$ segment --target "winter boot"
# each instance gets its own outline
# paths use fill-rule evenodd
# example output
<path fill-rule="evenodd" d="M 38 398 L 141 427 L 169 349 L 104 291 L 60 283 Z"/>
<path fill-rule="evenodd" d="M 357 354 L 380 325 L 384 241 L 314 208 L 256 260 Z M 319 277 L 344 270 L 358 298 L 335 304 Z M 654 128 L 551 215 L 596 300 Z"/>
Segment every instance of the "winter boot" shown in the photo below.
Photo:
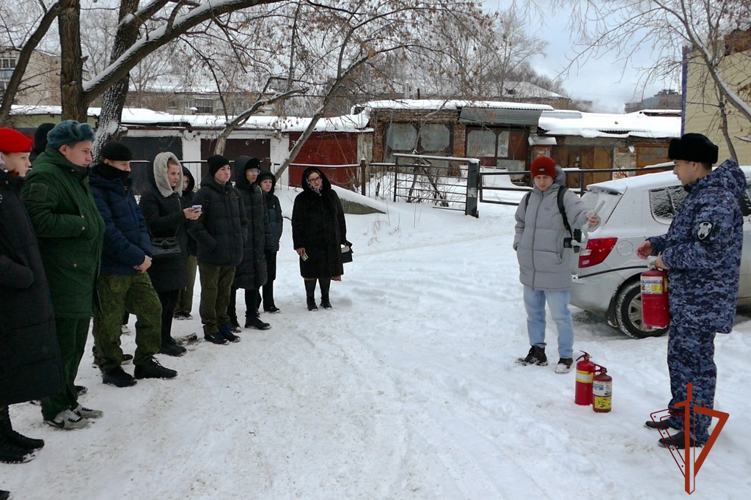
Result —
<path fill-rule="evenodd" d="M 10 491 L 0 490 L 0 500 L 8 500 L 12 497 L 10 497 Z"/>
<path fill-rule="evenodd" d="M 3 439 L 16 446 L 31 451 L 41 449 L 44 445 L 44 440 L 31 438 L 24 436 L 12 429 L 12 426 L 7 405 L 4 407 L 0 407 L 0 439 Z"/>
<path fill-rule="evenodd" d="M 525 366 L 528 365 L 547 366 L 547 358 L 543 347 L 536 346 L 532 346 L 528 354 L 525 358 L 518 358 L 517 363 Z"/>
<path fill-rule="evenodd" d="M 220 332 L 216 332 L 212 334 L 204 335 L 204 339 L 214 344 L 219 345 L 224 345 L 228 344 L 228 340 L 224 338 L 224 336 Z"/>
<path fill-rule="evenodd" d="M 671 424 L 669 420 L 661 420 L 656 423 L 651 419 L 645 422 L 645 427 L 649 429 L 654 430 L 662 429 L 666 431 L 669 429 L 679 430 Z M 675 416 L 682 416 L 680 415 L 672 415 Z"/>
<path fill-rule="evenodd" d="M 219 331 L 220 335 L 228 341 L 231 342 L 236 343 L 240 341 L 240 337 L 236 336 L 234 332 L 234 326 L 228 323 L 220 326 Z"/>
<path fill-rule="evenodd" d="M 556 365 L 555 372 L 558 374 L 564 374 L 569 373 L 572 367 L 573 362 L 573 358 L 560 358 L 558 364 Z"/>
<path fill-rule="evenodd" d="M 15 464 L 25 463 L 35 458 L 35 452 L 29 449 L 18 446 L 14 444 L 5 438 L 0 436 L 0 463 Z"/>
<path fill-rule="evenodd" d="M 682 431 L 670 436 L 666 439 L 664 438 L 660 439 L 658 443 L 660 447 L 677 449 L 681 450 L 685 449 L 686 445 L 686 435 Z M 703 447 L 703 443 L 696 443 L 693 438 L 689 438 L 689 443 L 688 443 L 690 447 Z"/>
<path fill-rule="evenodd" d="M 121 367 L 117 367 L 109 372 L 103 374 L 103 378 L 102 380 L 104 384 L 111 385 L 122 388 L 132 386 L 136 384 L 136 380 L 129 374 L 124 371 Z"/>
<path fill-rule="evenodd" d="M 184 355 L 187 351 L 185 348 L 177 344 L 175 340 L 170 336 L 163 336 L 161 346 L 158 353 L 170 356 L 178 357 Z"/>
<path fill-rule="evenodd" d="M 88 390 L 87 387 L 78 385 L 76 385 L 74 386 L 77 392 L 77 395 L 80 396 L 86 394 Z"/>
<path fill-rule="evenodd" d="M 309 311 L 317 310 L 318 308 L 315 302 L 315 295 L 316 279 L 305 279 L 304 282 L 306 291 L 306 295 L 307 307 Z"/>
<path fill-rule="evenodd" d="M 72 430 L 85 428 L 89 426 L 89 420 L 86 419 L 75 413 L 69 409 L 61 411 L 53 420 L 45 420 L 45 423 L 54 427 L 65 430 Z"/>
<path fill-rule="evenodd" d="M 332 308 L 331 304 L 329 300 L 329 293 L 331 281 L 330 279 L 319 279 L 319 281 L 321 292 L 321 306 L 325 309 L 330 309 Z"/>
<path fill-rule="evenodd" d="M 152 378 L 169 379 L 176 377 L 177 373 L 176 371 L 162 366 L 152 357 L 145 363 L 141 365 L 136 365 L 134 375 L 136 379 Z"/>
<path fill-rule="evenodd" d="M 262 287 L 262 299 L 264 312 L 271 313 L 275 313 L 280 312 L 280 309 L 275 306 L 273 295 L 273 280 Z"/>
<path fill-rule="evenodd" d="M 262 321 L 257 316 L 251 316 L 246 319 L 245 328 L 254 328 L 260 330 L 266 330 L 270 329 L 270 324 Z"/>

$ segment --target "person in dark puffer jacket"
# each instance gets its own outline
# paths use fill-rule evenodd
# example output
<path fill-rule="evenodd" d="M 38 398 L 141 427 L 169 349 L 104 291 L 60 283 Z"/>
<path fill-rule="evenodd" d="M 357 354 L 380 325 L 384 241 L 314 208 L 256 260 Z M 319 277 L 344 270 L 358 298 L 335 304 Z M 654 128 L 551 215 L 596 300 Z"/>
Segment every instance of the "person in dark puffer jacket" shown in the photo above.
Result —
<path fill-rule="evenodd" d="M 271 237 L 266 246 L 267 280 L 262 289 L 262 294 L 263 308 L 265 312 L 276 313 L 281 311 L 276 307 L 274 299 L 273 284 L 276 277 L 277 261 L 277 254 L 280 249 L 280 241 L 283 231 L 283 219 L 280 201 L 274 193 L 276 180 L 275 175 L 269 171 L 262 171 L 257 178 L 257 182 L 264 193 L 264 198 L 266 203 L 271 233 Z"/>
<path fill-rule="evenodd" d="M 139 209 L 132 191 L 132 180 L 129 176 L 132 154 L 126 146 L 116 142 L 109 142 L 103 146 L 100 155 L 101 161 L 92 169 L 90 180 L 97 207 L 105 223 L 105 235 L 103 248 L 101 273 L 97 281 L 97 289 L 101 303 L 101 310 L 95 313 L 93 330 L 96 344 L 96 354 L 103 377 L 103 383 L 120 387 L 127 387 L 135 384 L 136 380 L 121 368 L 123 354 L 120 347 L 121 323 L 125 309 L 137 317 L 136 330 L 136 341 L 137 347 L 133 361 L 135 378 L 174 378 L 178 372 L 161 366 L 154 358 L 161 345 L 161 304 L 147 272 L 151 264 L 151 243 L 145 220 Z"/>
<path fill-rule="evenodd" d="M 55 329 L 55 319 L 47 280 L 33 227 L 19 195 L 26 174 L 30 165 L 29 156 L 31 141 L 18 131 L 0 127 L 0 463 L 22 463 L 33 459 L 35 452 L 44 446 L 44 440 L 26 437 L 13 430 L 8 405 L 55 395 L 63 389 L 63 371 Z M 33 307 L 33 314 L 28 313 Z"/>
<path fill-rule="evenodd" d="M 174 319 L 181 320 L 193 320 L 192 311 L 194 286 L 197 272 L 197 244 L 194 238 L 188 234 L 188 254 L 186 265 L 187 284 L 185 288 L 181 290 L 178 295 L 178 300 L 174 314 Z M 184 207 L 190 207 L 194 205 L 195 188 L 196 184 L 193 176 L 188 168 L 183 167 L 183 190 L 182 197 Z"/>
<path fill-rule="evenodd" d="M 658 256 L 655 267 L 668 270 L 670 325 L 667 360 L 672 398 L 669 403 L 671 417 L 663 421 L 664 428 L 678 430 L 669 440 L 661 439 L 658 444 L 664 447 L 671 443 L 681 450 L 689 446 L 703 446 L 709 439 L 710 415 L 695 413 L 694 402 L 701 402 L 705 408 L 713 409 L 717 371 L 714 361 L 714 341 L 716 332 L 731 333 L 736 312 L 743 241 L 743 219 L 738 201 L 746 192 L 746 177 L 734 160 L 730 159 L 713 171 L 711 166 L 718 161 L 718 147 L 702 134 L 689 133 L 671 141 L 667 155 L 675 162 L 674 172 L 688 193 L 678 210 L 666 235 L 652 237 L 637 248 L 637 255 L 645 259 L 651 255 Z M 684 408 L 675 409 L 676 404 L 687 401 L 687 383 L 693 383 L 693 398 L 690 415 L 692 425 L 689 433 L 684 427 Z M 647 427 L 656 428 L 654 422 L 647 420 Z"/>
<path fill-rule="evenodd" d="M 179 293 L 188 283 L 187 268 L 188 246 L 188 237 L 185 225 L 187 221 L 197 220 L 201 213 L 186 204 L 182 196 L 183 178 L 182 166 L 176 156 L 170 152 L 162 152 L 155 157 L 150 178 L 153 182 L 142 195 L 139 204 L 140 209 L 145 219 L 149 231 L 153 238 L 176 238 L 180 247 L 180 253 L 155 257 L 148 272 L 162 306 L 161 331 L 161 344 L 160 353 L 172 356 L 182 356 L 187 350 L 176 343 L 171 334 L 173 316 Z"/>
<path fill-rule="evenodd" d="M 188 231 L 195 239 L 198 245 L 197 258 L 200 276 L 201 289 L 200 310 L 205 339 L 216 344 L 225 344 L 229 341 L 235 342 L 240 340 L 233 332 L 227 312 L 236 266 L 242 262 L 244 245 L 247 237 L 247 223 L 245 207 L 242 198 L 237 190 L 230 184 L 231 168 L 228 159 L 219 154 L 208 158 L 209 174 L 202 181 L 202 186 L 193 199 L 194 204 L 202 206 L 202 215 L 198 220 L 189 222 Z"/>
<path fill-rule="evenodd" d="M 292 217 L 293 246 L 300 259 L 300 271 L 305 283 L 307 307 L 310 312 L 317 309 L 314 296 L 317 280 L 320 284 L 322 308 L 328 309 L 332 307 L 329 298 L 329 292 L 331 280 L 339 281 L 343 272 L 341 245 L 353 246 L 346 239 L 346 226 L 344 213 L 338 196 L 322 171 L 314 167 L 309 167 L 302 173 L 302 192 L 295 198 Z"/>
<path fill-rule="evenodd" d="M 253 327 L 262 331 L 270 328 L 269 324 L 260 320 L 258 310 L 260 303 L 259 288 L 265 284 L 267 280 L 266 248 L 271 245 L 271 232 L 263 193 L 256 181 L 257 176 L 260 172 L 260 161 L 256 158 L 241 156 L 235 160 L 236 186 L 243 199 L 248 223 L 248 230 L 247 241 L 243 251 L 243 259 L 236 269 L 228 313 L 234 325 L 237 326 L 236 303 L 236 292 L 238 288 L 243 288 L 245 292 L 246 315 L 245 328 Z"/>

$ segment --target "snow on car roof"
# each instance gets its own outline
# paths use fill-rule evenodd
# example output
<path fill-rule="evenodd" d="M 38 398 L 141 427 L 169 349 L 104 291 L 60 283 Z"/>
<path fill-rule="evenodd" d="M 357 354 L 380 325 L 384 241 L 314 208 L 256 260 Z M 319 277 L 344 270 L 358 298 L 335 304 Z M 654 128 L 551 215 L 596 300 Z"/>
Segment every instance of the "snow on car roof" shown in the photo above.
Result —
<path fill-rule="evenodd" d="M 640 188 L 653 188 L 674 185 L 678 185 L 679 181 L 672 172 L 656 172 L 652 173 L 592 184 L 586 187 L 588 191 L 605 190 L 613 192 L 624 193 L 627 189 Z M 751 166 L 740 166 L 747 178 L 751 178 Z"/>

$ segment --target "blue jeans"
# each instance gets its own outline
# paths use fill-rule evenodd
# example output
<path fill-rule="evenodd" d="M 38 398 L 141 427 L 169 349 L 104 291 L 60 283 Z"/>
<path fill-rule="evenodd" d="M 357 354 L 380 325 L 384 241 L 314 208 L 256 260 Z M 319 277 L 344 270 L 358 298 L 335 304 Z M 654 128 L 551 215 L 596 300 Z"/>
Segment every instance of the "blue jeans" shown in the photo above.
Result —
<path fill-rule="evenodd" d="M 530 345 L 545 348 L 545 335 L 546 323 L 545 302 L 547 301 L 552 317 L 557 326 L 558 334 L 558 350 L 560 358 L 573 358 L 573 342 L 574 338 L 572 317 L 568 307 L 570 296 L 568 290 L 562 291 L 556 291 L 534 290 L 530 287 L 524 285 L 524 302 L 527 315 L 527 326 Z"/>

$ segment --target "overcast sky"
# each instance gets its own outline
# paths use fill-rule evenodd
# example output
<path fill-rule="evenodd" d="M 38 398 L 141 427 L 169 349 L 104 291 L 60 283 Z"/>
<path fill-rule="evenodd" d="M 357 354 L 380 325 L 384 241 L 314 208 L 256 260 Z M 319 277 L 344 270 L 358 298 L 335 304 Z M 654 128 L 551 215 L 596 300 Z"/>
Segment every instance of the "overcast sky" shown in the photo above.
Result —
<path fill-rule="evenodd" d="M 602 56 L 598 59 L 591 59 L 580 65 L 578 69 L 572 69 L 563 84 L 570 95 L 575 98 L 594 101 L 595 111 L 612 112 L 624 112 L 624 103 L 641 100 L 643 91 L 646 98 L 652 96 L 662 89 L 672 85 L 662 83 L 648 84 L 645 90 L 639 82 L 639 75 L 632 65 L 624 71 L 622 63 L 618 63 L 613 55 L 609 53 Z M 531 62 L 534 69 L 539 73 L 554 78 L 560 74 L 576 53 L 567 25 L 570 18 L 570 12 L 549 10 L 543 13 L 544 19 L 529 22 L 529 32 L 548 42 L 546 57 L 536 56 Z M 504 9 L 511 4 L 511 0 L 482 0 L 489 12 Z M 639 55 L 640 62 L 644 64 L 651 59 L 651 55 L 647 50 Z M 540 0 L 536 3 L 541 6 L 549 5 L 549 0 Z M 679 90 L 674 83 L 671 88 Z"/>

